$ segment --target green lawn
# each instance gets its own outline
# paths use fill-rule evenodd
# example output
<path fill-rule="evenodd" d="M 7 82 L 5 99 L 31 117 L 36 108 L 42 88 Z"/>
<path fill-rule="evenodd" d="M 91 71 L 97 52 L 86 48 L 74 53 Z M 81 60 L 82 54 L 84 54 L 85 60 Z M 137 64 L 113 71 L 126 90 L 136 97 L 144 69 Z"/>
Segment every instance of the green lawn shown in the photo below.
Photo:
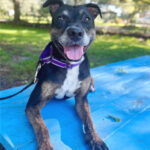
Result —
<path fill-rule="evenodd" d="M 0 74 L 3 79 L 7 80 L 8 87 L 10 87 L 18 85 L 27 83 L 27 81 L 31 80 L 35 70 L 35 66 L 38 60 L 39 55 L 47 43 L 50 41 L 49 30 L 42 28 L 43 29 L 29 27 L 17 26 L 2 24 L 0 24 Z M 91 67 L 103 65 L 127 59 L 144 55 L 150 55 L 150 40 L 146 40 L 146 41 L 132 37 L 125 37 L 116 35 L 112 36 L 106 35 L 97 35 L 96 39 L 89 49 L 88 53 L 91 63 Z"/>

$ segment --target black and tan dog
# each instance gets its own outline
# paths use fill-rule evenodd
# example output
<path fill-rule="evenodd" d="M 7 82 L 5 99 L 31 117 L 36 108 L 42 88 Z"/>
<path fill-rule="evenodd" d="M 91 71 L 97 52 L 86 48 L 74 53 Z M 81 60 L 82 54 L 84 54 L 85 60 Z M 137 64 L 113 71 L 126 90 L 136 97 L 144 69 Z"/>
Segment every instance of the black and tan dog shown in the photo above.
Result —
<path fill-rule="evenodd" d="M 75 107 L 77 112 L 83 123 L 85 132 L 85 137 L 89 144 L 91 150 L 108 150 L 108 149 L 104 142 L 100 138 L 97 134 L 91 118 L 90 110 L 89 105 L 87 100 L 87 96 L 92 80 L 90 75 L 89 66 L 89 62 L 85 52 L 95 37 L 94 20 L 98 14 L 102 15 L 99 7 L 95 4 L 88 4 L 76 6 L 65 5 L 62 1 L 58 0 L 48 0 L 43 6 L 45 7 L 50 6 L 50 13 L 52 17 L 52 28 L 51 32 L 52 42 L 51 48 L 54 50 L 50 57 L 72 66 L 63 68 L 55 63 L 50 63 L 44 64 L 38 74 L 38 81 L 35 88 L 32 93 L 29 99 L 28 103 L 26 107 L 26 113 L 34 129 L 37 138 L 38 144 L 38 150 L 53 150 L 50 140 L 49 132 L 44 123 L 40 113 L 41 108 L 53 98 L 61 99 L 74 96 L 75 98 Z"/>

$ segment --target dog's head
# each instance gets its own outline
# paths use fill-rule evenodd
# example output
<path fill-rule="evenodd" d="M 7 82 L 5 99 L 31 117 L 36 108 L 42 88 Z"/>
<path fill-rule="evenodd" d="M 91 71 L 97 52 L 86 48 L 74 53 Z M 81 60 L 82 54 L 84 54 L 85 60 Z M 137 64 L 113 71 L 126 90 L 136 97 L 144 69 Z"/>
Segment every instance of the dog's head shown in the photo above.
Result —
<path fill-rule="evenodd" d="M 101 17 L 102 17 L 100 9 L 97 4 L 89 4 L 74 6 L 67 5 L 65 4 L 60 0 L 48 0 L 44 3 L 43 7 L 45 7 L 49 6 L 50 8 L 50 13 L 52 17 L 52 28 L 51 32 L 52 40 L 55 41 L 59 42 L 62 46 L 64 50 L 65 55 L 71 60 L 80 60 L 84 53 L 84 52 L 93 40 L 94 40 L 95 36 L 95 29 L 94 20 L 97 16 L 99 13 Z"/>

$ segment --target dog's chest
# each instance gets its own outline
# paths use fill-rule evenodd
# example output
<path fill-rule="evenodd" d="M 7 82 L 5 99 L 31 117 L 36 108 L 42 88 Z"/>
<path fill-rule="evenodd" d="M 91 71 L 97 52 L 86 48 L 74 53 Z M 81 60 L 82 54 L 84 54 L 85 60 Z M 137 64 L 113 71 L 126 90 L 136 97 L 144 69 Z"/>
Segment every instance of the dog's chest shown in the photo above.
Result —
<path fill-rule="evenodd" d="M 70 97 L 75 96 L 75 92 L 79 87 L 80 89 L 81 80 L 80 82 L 78 78 L 79 74 L 79 66 L 73 68 L 72 69 L 68 69 L 67 72 L 66 77 L 64 81 L 62 86 L 58 89 L 57 89 L 55 93 L 57 95 L 55 96 L 57 99 L 61 99 L 65 97 L 65 96 Z"/>

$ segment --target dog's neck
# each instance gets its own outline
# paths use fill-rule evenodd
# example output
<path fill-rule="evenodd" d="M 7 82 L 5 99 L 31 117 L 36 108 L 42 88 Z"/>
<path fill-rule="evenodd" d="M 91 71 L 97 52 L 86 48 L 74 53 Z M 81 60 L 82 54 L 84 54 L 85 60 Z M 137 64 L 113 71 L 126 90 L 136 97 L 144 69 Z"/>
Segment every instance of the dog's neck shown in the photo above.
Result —
<path fill-rule="evenodd" d="M 55 47 L 57 46 L 53 43 L 55 42 L 52 42 L 52 46 L 51 44 L 53 51 L 52 55 L 56 58 L 61 61 L 66 61 L 65 57 L 59 52 L 62 51 L 63 53 L 63 49 L 58 49 L 58 47 Z"/>

